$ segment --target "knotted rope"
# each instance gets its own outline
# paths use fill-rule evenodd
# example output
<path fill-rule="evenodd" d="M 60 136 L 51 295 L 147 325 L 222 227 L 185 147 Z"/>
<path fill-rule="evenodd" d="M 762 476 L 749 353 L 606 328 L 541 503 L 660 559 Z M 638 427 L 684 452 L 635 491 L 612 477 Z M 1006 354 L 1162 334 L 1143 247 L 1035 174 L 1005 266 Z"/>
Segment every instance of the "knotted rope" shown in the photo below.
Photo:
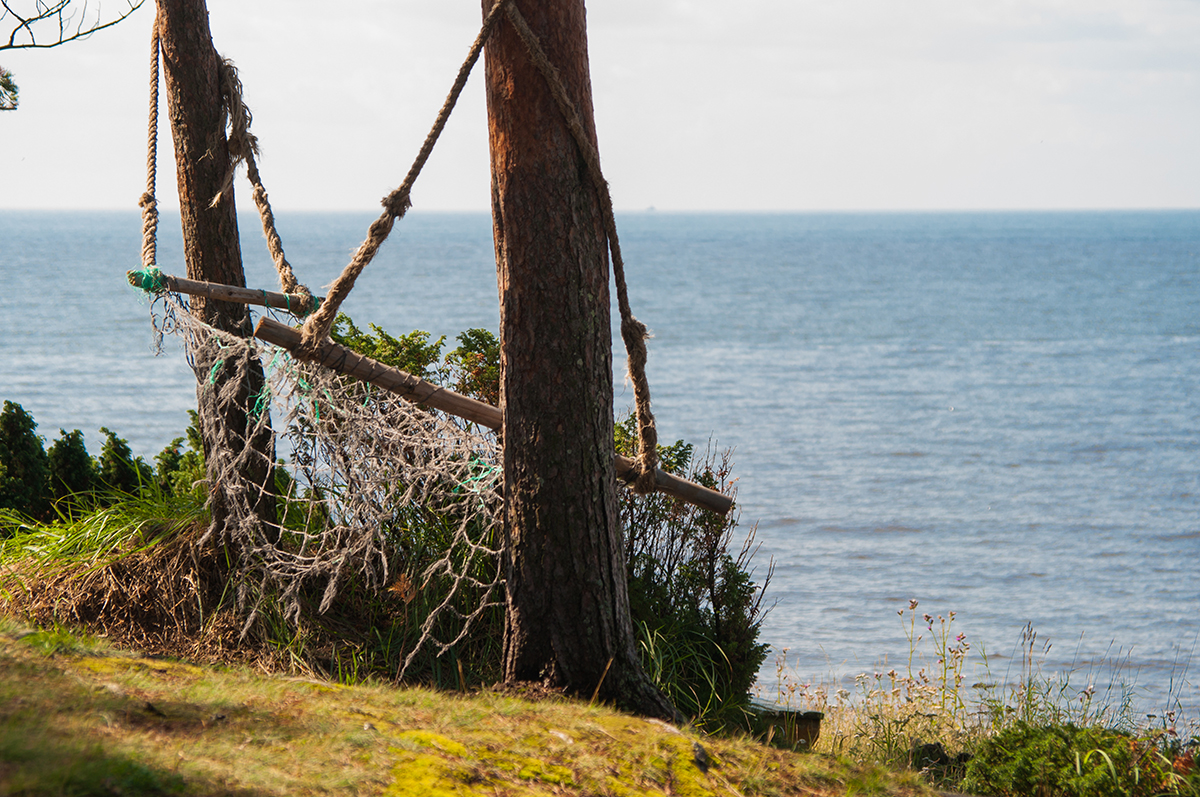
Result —
<path fill-rule="evenodd" d="M 305 305 L 297 310 L 301 315 L 312 311 L 315 301 L 309 289 L 298 282 L 290 265 L 286 259 L 265 188 L 262 183 L 255 157 L 260 152 L 257 138 L 250 130 L 253 115 L 243 100 L 243 87 L 233 62 L 221 57 L 218 62 L 218 74 L 222 95 L 223 129 L 227 120 L 229 125 L 228 148 L 230 164 L 222 187 L 209 205 L 214 208 L 232 185 L 237 165 L 246 162 L 248 178 L 253 186 L 252 197 L 259 214 L 268 248 L 280 279 L 281 291 L 286 294 L 297 294 L 305 298 Z"/>
<path fill-rule="evenodd" d="M 634 317 L 630 307 L 611 197 L 600 166 L 598 153 L 588 137 L 579 114 L 569 96 L 556 68 L 549 61 L 532 31 L 512 0 L 496 0 L 486 17 L 432 128 L 402 184 L 381 201 L 385 212 L 370 225 L 367 237 L 331 288 L 319 309 L 308 318 L 302 330 L 301 356 L 314 357 L 318 348 L 328 335 L 340 305 L 349 294 L 362 271 L 372 260 L 394 225 L 411 207 L 410 192 L 442 131 L 481 52 L 503 10 L 525 44 L 533 62 L 545 79 L 583 157 L 600 201 L 602 218 L 612 258 L 621 322 L 622 337 L 627 351 L 628 374 L 633 385 L 639 433 L 638 473 L 633 485 L 641 493 L 655 490 L 654 476 L 657 465 L 657 434 L 650 402 L 649 385 L 645 374 L 647 327 Z"/>
<path fill-rule="evenodd" d="M 655 419 L 651 411 L 649 387 L 645 372 L 647 357 L 646 340 L 649 336 L 646 326 L 633 316 L 628 297 L 623 263 L 610 193 L 601 169 L 598 151 L 588 136 L 579 113 L 569 96 L 558 71 L 549 60 L 515 3 L 504 0 L 507 16 L 525 45 L 534 64 L 545 79 L 585 161 L 589 175 L 599 197 L 603 220 L 611 254 L 621 322 L 621 333 L 627 352 L 627 371 L 633 386 L 639 434 L 638 472 L 634 485 L 639 493 L 648 493 L 655 489 L 654 474 L 658 463 Z"/>
<path fill-rule="evenodd" d="M 362 270 L 371 262 L 397 221 L 411 208 L 410 193 L 445 126 L 483 48 L 503 10 L 545 80 L 581 154 L 598 197 L 614 271 L 622 336 L 627 352 L 627 371 L 633 386 L 639 434 L 638 466 L 634 486 L 638 492 L 653 492 L 657 465 L 657 435 L 646 374 L 648 330 L 631 312 L 610 191 L 601 169 L 598 151 L 591 140 L 559 74 L 512 0 L 495 0 L 430 131 L 401 185 L 381 201 L 385 211 L 370 225 L 367 236 L 347 266 L 331 286 L 328 294 L 302 326 L 302 341 L 298 354 L 312 359 L 330 331 L 341 304 L 349 294 Z M 257 139 L 249 130 L 253 116 L 242 98 L 242 85 L 232 62 L 222 58 L 218 65 L 224 112 L 230 128 L 228 139 L 230 165 L 221 189 L 211 202 L 214 207 L 231 186 L 238 163 L 246 162 L 248 176 L 254 187 L 252 194 L 284 293 L 299 293 L 316 303 L 308 289 L 299 284 L 285 256 L 255 158 L 259 151 Z M 157 20 L 154 29 L 147 190 L 139 203 L 143 208 L 143 264 L 149 274 L 154 267 L 157 220 L 155 197 L 159 47 Z"/>
<path fill-rule="evenodd" d="M 158 33 L 158 20 L 157 15 L 152 26 L 151 67 L 147 156 L 147 183 L 146 190 L 140 198 L 138 204 L 142 209 L 143 236 L 142 247 L 142 274 L 153 283 L 161 282 L 161 274 L 158 270 L 156 262 L 156 251 L 157 229 L 159 216 L 156 203 L 156 163 L 158 128 L 160 44 Z"/>
<path fill-rule="evenodd" d="M 487 16 L 427 137 L 401 185 L 380 202 L 386 210 L 369 227 L 367 238 L 360 246 L 350 262 L 331 286 L 330 290 L 320 307 L 305 323 L 302 330 L 301 355 L 314 356 L 318 348 L 328 335 L 340 306 L 353 287 L 357 278 L 373 258 L 390 233 L 395 221 L 403 217 L 411 206 L 410 192 L 433 149 L 499 16 L 500 11 L 507 0 L 497 0 Z"/>

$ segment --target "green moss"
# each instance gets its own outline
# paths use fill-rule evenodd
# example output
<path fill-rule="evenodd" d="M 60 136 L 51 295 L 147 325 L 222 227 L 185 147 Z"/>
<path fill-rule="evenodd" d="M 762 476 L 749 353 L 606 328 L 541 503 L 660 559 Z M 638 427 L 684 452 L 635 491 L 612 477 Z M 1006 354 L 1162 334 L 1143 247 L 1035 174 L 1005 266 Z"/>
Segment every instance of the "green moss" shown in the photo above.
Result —
<path fill-rule="evenodd" d="M 466 757 L 470 754 L 466 746 L 438 734 L 421 730 L 408 730 L 398 734 L 396 738 L 402 742 L 408 742 L 415 746 L 422 748 L 433 748 L 458 757 Z"/>
<path fill-rule="evenodd" d="M 472 795 L 474 791 L 464 783 L 456 782 L 454 767 L 438 756 L 430 754 L 417 754 L 398 763 L 392 770 L 393 782 L 385 789 L 384 794 L 399 797 L 458 797 L 462 795 Z"/>
<path fill-rule="evenodd" d="M 559 765 L 547 764 L 539 760 L 531 758 L 526 758 L 521 762 L 521 766 L 517 773 L 518 777 L 524 780 L 535 780 L 556 785 L 575 786 L 575 775 L 570 769 Z"/>
<path fill-rule="evenodd" d="M 707 776 L 695 764 L 693 742 L 686 737 L 673 735 L 660 740 L 659 747 L 667 753 L 667 760 L 671 779 L 672 793 L 681 797 L 711 797 L 715 794 L 708 786 Z"/>

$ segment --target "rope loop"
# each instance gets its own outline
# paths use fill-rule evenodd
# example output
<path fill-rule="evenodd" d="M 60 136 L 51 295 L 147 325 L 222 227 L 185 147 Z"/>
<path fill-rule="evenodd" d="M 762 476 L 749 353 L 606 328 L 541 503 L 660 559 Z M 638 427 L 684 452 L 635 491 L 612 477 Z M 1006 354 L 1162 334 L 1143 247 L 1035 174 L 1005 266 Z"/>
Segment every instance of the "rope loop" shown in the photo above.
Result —
<path fill-rule="evenodd" d="M 253 187 L 251 195 L 259 215 L 268 249 L 278 274 L 282 293 L 304 296 L 303 314 L 311 313 L 317 307 L 314 297 L 307 287 L 299 283 L 285 255 L 268 197 L 257 166 L 256 156 L 260 154 L 258 139 L 250 130 L 253 116 L 243 97 L 243 87 L 234 62 L 221 56 L 218 60 L 218 78 L 221 86 L 223 119 L 221 127 L 228 125 L 227 147 L 230 160 L 229 167 L 220 190 L 211 202 L 212 208 L 219 204 L 226 192 L 231 189 L 237 166 L 244 162 L 247 168 L 247 176 Z"/>

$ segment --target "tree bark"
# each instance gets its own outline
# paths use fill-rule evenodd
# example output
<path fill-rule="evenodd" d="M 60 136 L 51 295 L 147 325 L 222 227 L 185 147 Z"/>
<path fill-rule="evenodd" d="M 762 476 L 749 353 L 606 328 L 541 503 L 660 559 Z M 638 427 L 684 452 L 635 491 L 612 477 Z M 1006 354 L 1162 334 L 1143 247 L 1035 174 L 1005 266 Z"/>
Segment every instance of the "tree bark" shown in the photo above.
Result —
<path fill-rule="evenodd" d="M 487 44 L 485 58 L 493 188 L 493 216 L 501 311 L 501 353 L 507 566 L 507 616 L 504 661 L 506 679 L 520 681 L 542 680 L 588 697 L 600 684 L 600 695 L 628 709 L 673 720 L 681 718 L 665 696 L 653 686 L 640 667 L 630 614 L 613 464 L 612 370 L 607 248 L 598 196 L 587 175 L 585 164 L 542 75 L 536 70 L 510 22 L 499 23 Z M 565 82 L 594 142 L 584 0 L 520 0 L 517 5 Z M 494 0 L 483 0 L 485 14 Z"/>
<path fill-rule="evenodd" d="M 211 200 L 220 192 L 230 166 L 219 76 L 219 57 L 212 43 L 205 0 L 157 0 L 157 16 L 168 110 L 174 145 L 184 251 L 189 279 L 245 287 L 233 190 L 228 188 L 214 207 Z M 273 441 L 269 424 L 258 424 L 245 413 L 249 398 L 263 389 L 264 376 L 260 361 L 252 359 L 237 388 L 236 400 L 220 404 L 210 400 L 229 378 L 238 378 L 234 364 L 225 362 L 214 340 L 192 353 L 198 382 L 198 406 L 209 477 L 213 526 L 223 531 L 229 511 L 223 491 L 218 488 L 218 463 L 251 448 L 251 456 L 239 457 L 243 480 L 258 487 L 250 500 L 260 518 L 273 526 L 276 520 L 273 484 Z M 251 318 L 246 305 L 195 297 L 191 303 L 192 313 L 212 327 L 245 338 L 252 336 Z"/>

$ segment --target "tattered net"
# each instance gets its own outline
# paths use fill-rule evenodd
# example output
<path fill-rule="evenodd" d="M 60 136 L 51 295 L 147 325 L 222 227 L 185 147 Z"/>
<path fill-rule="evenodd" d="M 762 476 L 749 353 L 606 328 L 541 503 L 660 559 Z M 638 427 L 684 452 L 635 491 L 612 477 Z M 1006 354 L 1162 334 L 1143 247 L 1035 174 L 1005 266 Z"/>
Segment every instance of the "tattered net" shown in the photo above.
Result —
<path fill-rule="evenodd" d="M 281 601 L 285 619 L 299 623 L 306 599 L 320 594 L 318 612 L 327 611 L 348 579 L 355 578 L 371 590 L 390 589 L 406 606 L 422 595 L 419 639 L 406 655 L 399 677 L 421 651 L 431 646 L 437 654 L 461 640 L 479 616 L 502 600 L 503 575 L 500 548 L 502 513 L 500 450 L 495 434 L 456 417 L 410 403 L 400 397 L 312 363 L 295 360 L 287 351 L 218 331 L 196 319 L 179 296 L 161 292 L 151 306 L 157 336 L 170 332 L 181 339 L 198 380 L 199 417 L 205 439 L 225 441 L 208 452 L 207 479 L 213 521 L 201 544 L 219 534 L 236 555 L 235 579 L 238 604 L 247 614 L 243 633 L 252 626 L 265 600 Z M 260 367 L 266 378 L 255 388 Z"/>

